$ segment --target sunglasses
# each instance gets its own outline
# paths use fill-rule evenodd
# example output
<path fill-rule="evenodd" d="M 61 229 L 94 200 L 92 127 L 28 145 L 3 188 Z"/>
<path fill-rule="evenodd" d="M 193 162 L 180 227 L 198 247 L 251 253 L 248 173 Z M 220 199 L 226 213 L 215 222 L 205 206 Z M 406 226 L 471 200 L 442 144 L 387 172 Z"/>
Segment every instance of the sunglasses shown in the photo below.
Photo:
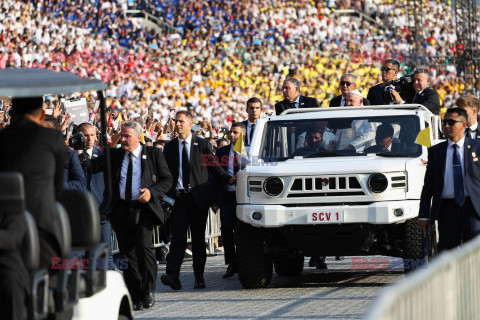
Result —
<path fill-rule="evenodd" d="M 396 69 L 392 68 L 385 67 L 381 67 L 380 70 L 382 71 L 386 71 L 387 72 L 391 70 L 396 71 Z"/>
<path fill-rule="evenodd" d="M 442 120 L 442 126 L 446 126 L 448 124 L 449 126 L 453 126 L 456 125 L 454 124 L 458 122 L 460 123 L 464 123 L 464 121 L 449 119 L 447 120 Z"/>
<path fill-rule="evenodd" d="M 353 83 L 344 81 L 340 81 L 340 86 L 345 86 L 343 85 L 350 86 L 353 84 L 355 83 Z"/>

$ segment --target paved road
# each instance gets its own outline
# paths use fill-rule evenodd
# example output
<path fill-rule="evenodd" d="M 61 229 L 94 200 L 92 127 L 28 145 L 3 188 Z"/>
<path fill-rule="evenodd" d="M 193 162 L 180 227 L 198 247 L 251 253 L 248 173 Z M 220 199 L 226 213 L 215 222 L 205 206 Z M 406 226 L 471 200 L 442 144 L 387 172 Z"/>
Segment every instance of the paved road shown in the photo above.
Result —
<path fill-rule="evenodd" d="M 306 267 L 303 273 L 296 277 L 279 277 L 274 274 L 271 284 L 268 289 L 248 290 L 242 289 L 237 276 L 229 279 L 222 279 L 225 268 L 223 261 L 223 256 L 208 257 L 205 275 L 207 288 L 203 290 L 193 290 L 193 276 L 191 262 L 186 262 L 183 267 L 181 277 L 183 289 L 179 291 L 174 291 L 162 285 L 159 279 L 160 275 L 164 273 L 165 265 L 159 266 L 156 296 L 156 304 L 151 310 L 135 312 L 135 319 L 263 319 L 359 319 L 363 318 L 384 287 L 405 277 L 402 271 L 391 266 L 399 266 L 400 259 L 390 259 L 388 270 L 364 270 L 352 269 L 352 259 L 348 257 L 341 261 L 335 261 L 331 258 L 326 259 L 330 269 L 326 271 Z"/>

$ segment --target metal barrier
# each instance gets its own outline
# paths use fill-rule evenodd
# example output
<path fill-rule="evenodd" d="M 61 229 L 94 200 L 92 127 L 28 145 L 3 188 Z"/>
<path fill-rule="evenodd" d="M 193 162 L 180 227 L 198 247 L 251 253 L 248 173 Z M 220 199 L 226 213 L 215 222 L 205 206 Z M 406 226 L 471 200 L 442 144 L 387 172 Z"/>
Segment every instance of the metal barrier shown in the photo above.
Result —
<path fill-rule="evenodd" d="M 209 210 L 205 234 L 205 238 L 207 242 L 207 249 L 209 254 L 214 254 L 214 238 L 221 236 L 220 223 L 220 214 L 218 210 L 216 214 L 210 209 Z M 153 239 L 154 247 L 157 248 L 165 245 L 161 239 L 161 228 L 157 225 L 153 230 Z M 112 235 L 111 239 L 112 247 L 112 253 L 115 254 L 119 253 L 118 246 L 117 238 L 115 233 L 112 229 Z M 187 243 L 191 241 L 191 237 L 190 230 L 188 230 L 187 239 Z"/>
<path fill-rule="evenodd" d="M 402 319 L 447 320 L 480 319 L 480 236 L 458 249 L 443 253 L 423 270 L 415 271 L 405 279 L 385 290 L 373 307 L 367 318 L 373 320 L 398 320 Z"/>

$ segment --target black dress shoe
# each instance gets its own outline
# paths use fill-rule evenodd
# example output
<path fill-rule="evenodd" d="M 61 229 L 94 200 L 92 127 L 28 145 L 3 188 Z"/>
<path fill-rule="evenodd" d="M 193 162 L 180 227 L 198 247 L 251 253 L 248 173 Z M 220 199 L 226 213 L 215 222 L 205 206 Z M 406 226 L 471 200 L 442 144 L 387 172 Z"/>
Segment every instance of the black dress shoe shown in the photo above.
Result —
<path fill-rule="evenodd" d="M 223 274 L 223 278 L 229 278 L 233 276 L 235 275 L 233 274 L 237 273 L 237 270 L 236 265 L 230 264 L 227 268 L 227 269 L 224 275 Z"/>
<path fill-rule="evenodd" d="M 311 257 L 310 261 L 309 262 L 309 267 L 316 267 L 317 263 L 318 257 Z"/>
<path fill-rule="evenodd" d="M 152 292 L 147 294 L 146 294 L 143 300 L 143 305 L 144 309 L 149 309 L 155 304 L 155 300 L 154 293 Z"/>
<path fill-rule="evenodd" d="M 200 277 L 195 277 L 194 289 L 204 289 L 206 287 L 205 282 L 203 276 L 198 276 Z"/>
<path fill-rule="evenodd" d="M 340 261 L 340 260 L 344 260 L 344 256 L 337 256 L 336 255 L 335 260 Z"/>
<path fill-rule="evenodd" d="M 181 290 L 182 286 L 181 287 L 181 283 L 178 277 L 175 277 L 172 275 L 165 274 L 161 276 L 161 281 L 164 285 L 169 286 L 174 290 Z"/>
<path fill-rule="evenodd" d="M 143 304 L 143 302 L 141 301 L 137 301 L 139 302 L 133 302 L 133 310 L 136 311 L 142 310 Z"/>
<path fill-rule="evenodd" d="M 317 261 L 316 269 L 321 269 L 325 270 L 328 269 L 327 265 L 324 260 L 319 260 L 321 261 Z"/>

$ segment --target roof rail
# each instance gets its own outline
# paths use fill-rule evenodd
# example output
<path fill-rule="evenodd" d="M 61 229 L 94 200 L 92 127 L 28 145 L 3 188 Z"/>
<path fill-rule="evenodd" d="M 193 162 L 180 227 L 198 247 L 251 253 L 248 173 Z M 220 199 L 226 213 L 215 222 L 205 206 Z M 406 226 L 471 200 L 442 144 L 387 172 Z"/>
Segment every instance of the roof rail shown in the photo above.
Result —
<path fill-rule="evenodd" d="M 301 113 L 317 112 L 321 111 L 324 112 L 328 111 L 351 110 L 358 110 L 360 107 L 364 110 L 374 110 L 389 109 L 412 110 L 417 109 L 422 111 L 431 113 L 431 111 L 424 106 L 419 104 L 403 104 L 399 105 L 376 105 L 347 107 L 337 107 L 315 108 L 291 108 L 284 111 L 279 115 L 283 115 Z"/>

